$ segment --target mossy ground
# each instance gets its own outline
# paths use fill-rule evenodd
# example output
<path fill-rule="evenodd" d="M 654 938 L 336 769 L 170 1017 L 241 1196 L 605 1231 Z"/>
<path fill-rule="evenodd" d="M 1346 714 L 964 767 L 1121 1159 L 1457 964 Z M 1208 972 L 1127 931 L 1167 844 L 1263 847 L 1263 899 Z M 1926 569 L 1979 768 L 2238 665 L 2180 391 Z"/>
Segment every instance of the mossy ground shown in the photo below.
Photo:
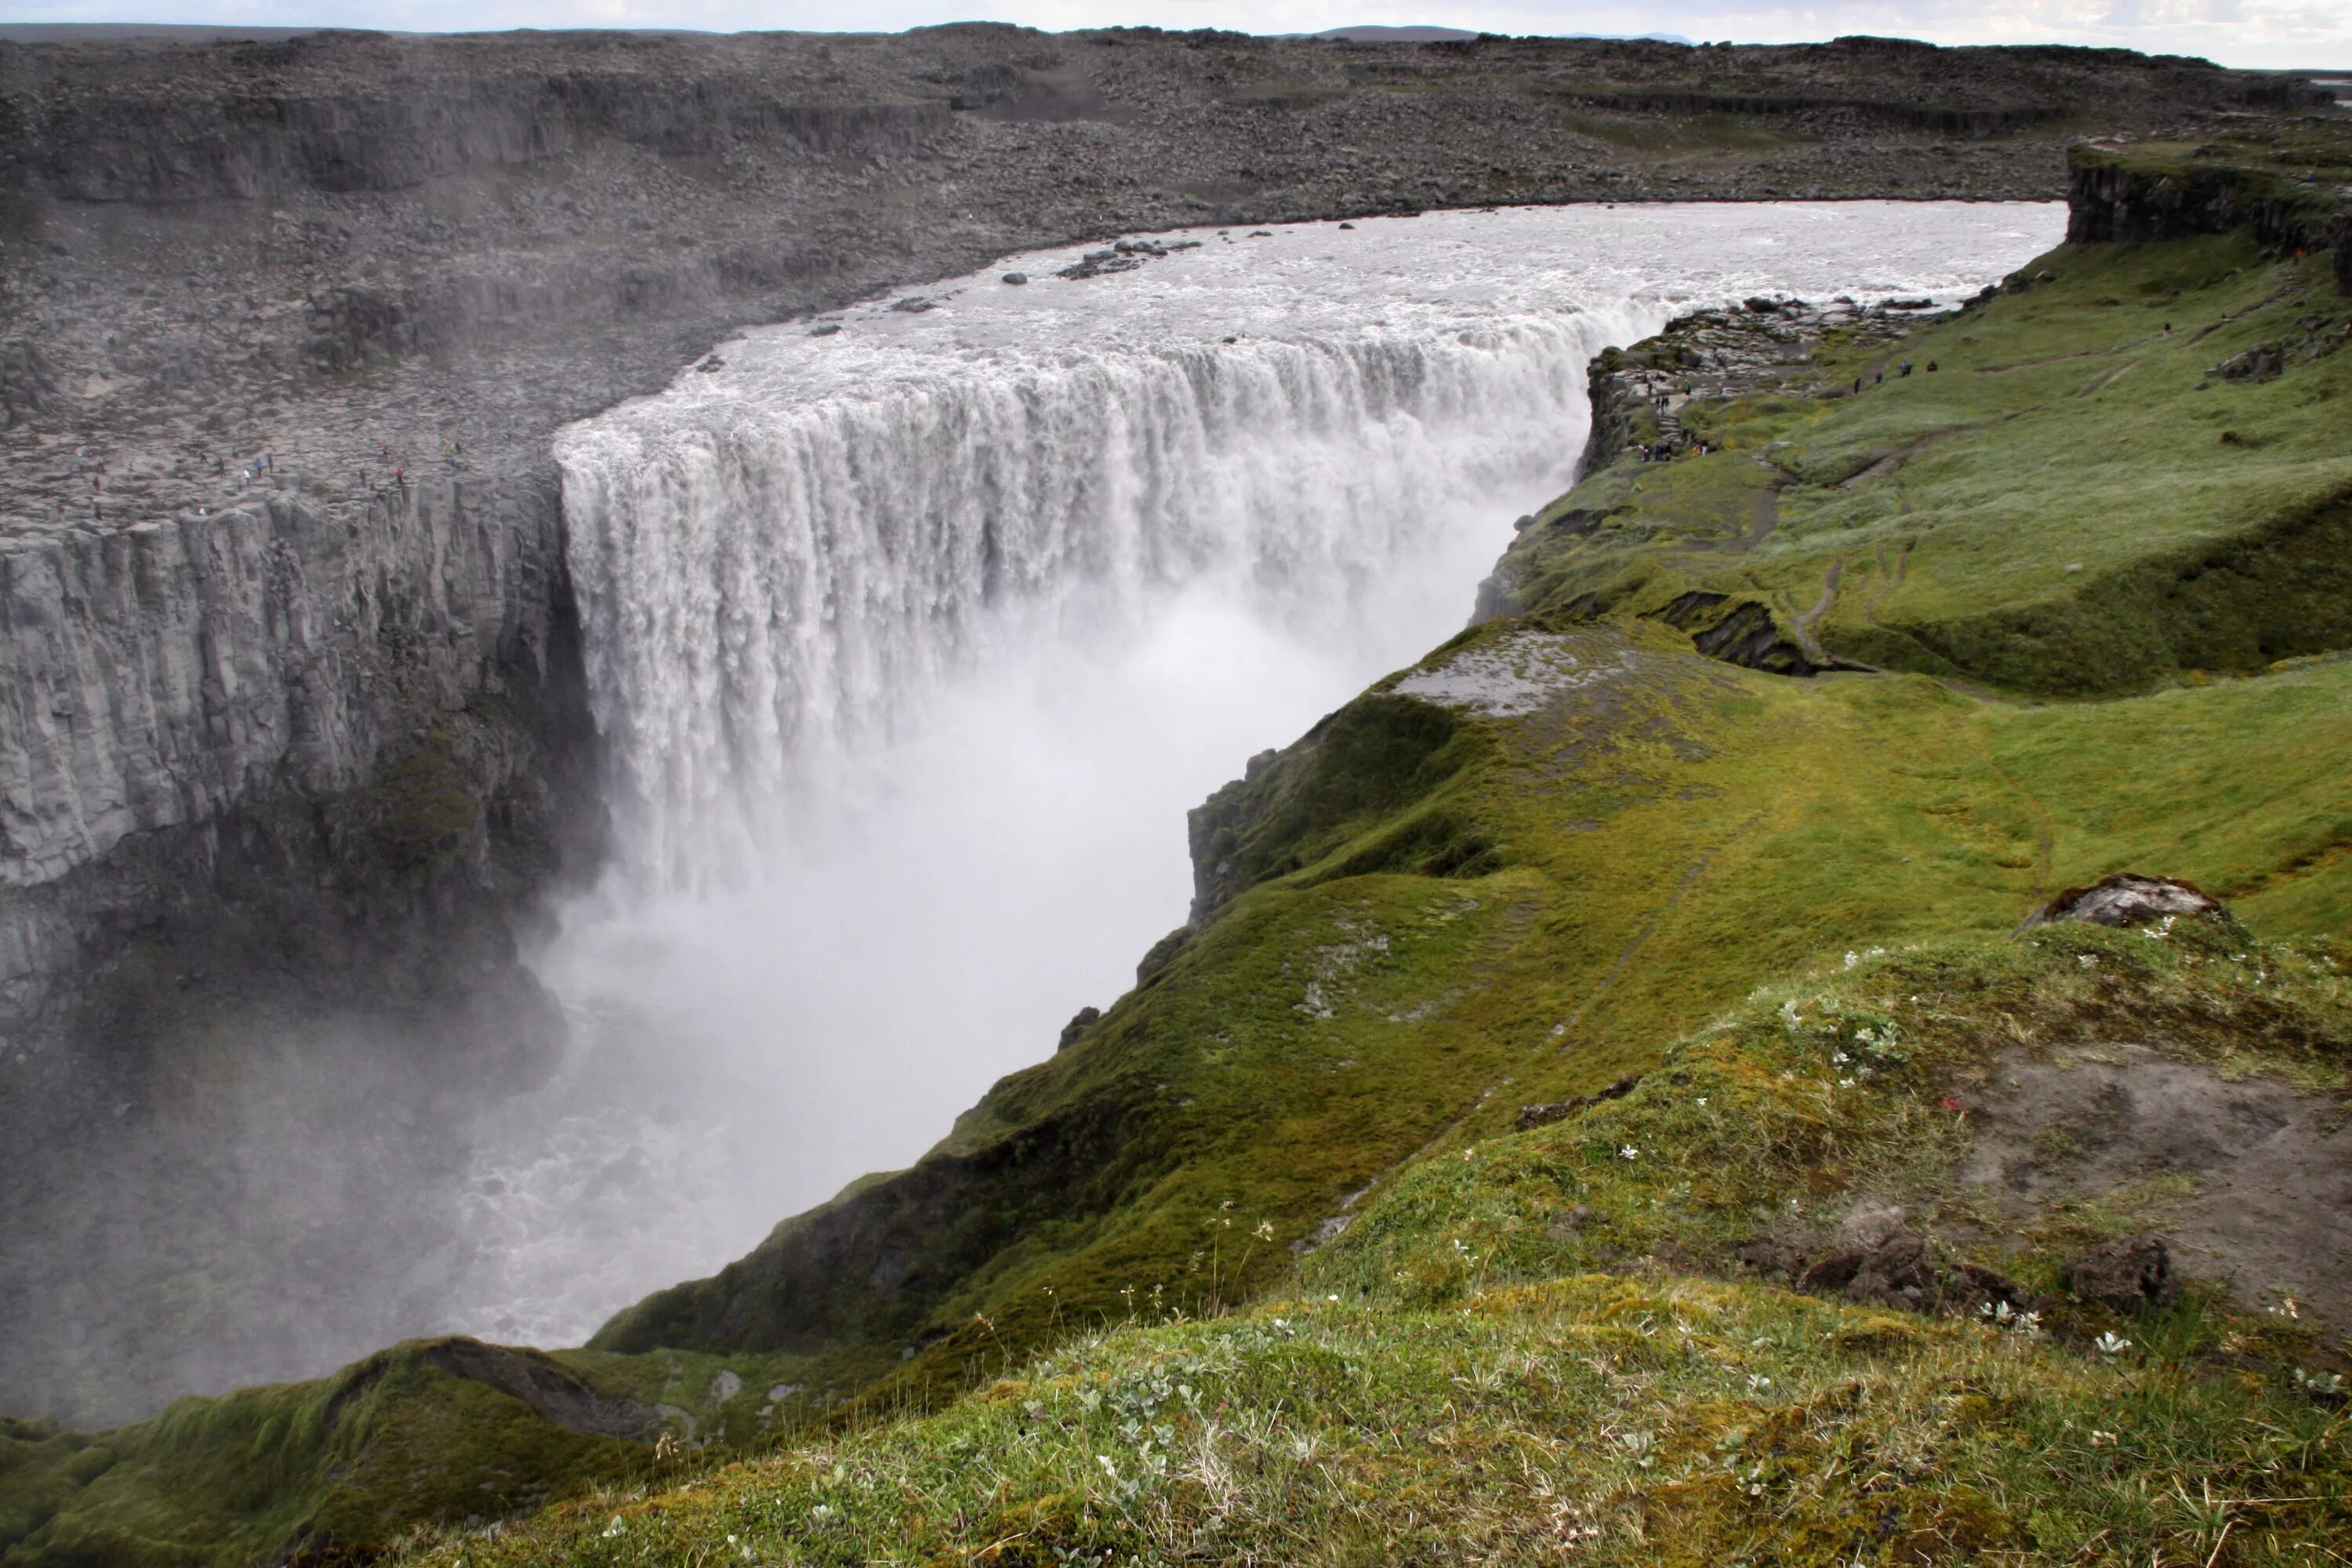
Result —
<path fill-rule="evenodd" d="M 1549 1128 L 1463 1148 L 1457 1159 L 1431 1161 L 1402 1178 L 1307 1270 L 1309 1286 L 1442 1304 L 1475 1284 L 1533 1279 L 1640 1261 L 1737 1274 L 1736 1244 L 1763 1236 L 1826 1241 L 1842 1215 L 1861 1205 L 1900 1205 L 1923 1227 L 1974 1236 L 1983 1263 L 2038 1291 L 2061 1291 L 2062 1260 L 2091 1242 L 2149 1226 L 2173 1183 L 2084 1205 L 2059 1204 L 1990 1234 L 1976 1226 L 1984 1195 L 1957 1179 L 1973 1138 L 1966 1098 L 2011 1050 L 2050 1056 L 2122 1041 L 2338 1096 L 2352 1086 L 2352 997 L 2345 950 L 2328 943 L 2263 945 L 2233 923 L 2188 922 L 2122 932 L 2073 922 L 2042 927 L 2021 937 L 1853 952 L 1827 970 L 1770 986 L 1685 1041 L 1628 1096 Z M 2078 1305 L 2053 1323 L 2083 1338 L 2127 1324 Z M 1581 1205 L 1590 1216 L 1562 1226 L 1558 1218 Z"/>
<path fill-rule="evenodd" d="M 2210 365 L 2329 308 L 2315 270 L 2226 238 L 2056 253 L 2042 282 L 1919 334 L 1902 353 L 1940 368 L 1835 397 L 1870 370 L 1831 343 L 1784 395 L 1685 414 L 1727 449 L 1709 458 L 1606 469 L 1553 508 L 1610 514 L 1591 536 L 1534 529 L 1514 555 L 1532 613 L 1474 629 L 1351 704 L 1216 806 L 1234 867 L 1215 915 L 1066 1052 L 1003 1081 L 914 1169 L 865 1179 L 723 1273 L 650 1298 L 563 1364 L 645 1401 L 702 1391 L 730 1445 L 756 1445 L 778 1423 L 766 1380 L 801 1384 L 824 1442 L 714 1471 L 709 1453 L 499 1534 L 451 1538 L 436 1562 L 1494 1561 L 2318 1563 L 2346 1550 L 2346 1430 L 2317 1341 L 2203 1298 L 2134 1331 L 2130 1356 L 2085 1348 L 2088 1317 L 2042 1337 L 1813 1302 L 1763 1283 L 1711 1278 L 1742 1234 L 1875 1195 L 1941 1211 L 1955 1152 L 1937 1083 L 2021 1027 L 2056 1037 L 2127 1011 L 2167 1021 L 2168 1047 L 2340 1084 L 2344 1004 L 2324 941 L 2352 927 L 2352 672 L 2318 584 L 2346 558 L 2332 521 L 2352 489 L 2336 401 L 2352 355 L 2305 355 L 2273 380 L 2200 384 Z M 276 1550 L 388 1494 L 337 1464 L 429 1445 L 446 1391 L 349 1453 L 320 1426 L 299 1465 L 247 1468 L 235 1433 L 185 1449 L 260 1489 L 165 1522 L 205 1476 L 152 1464 L 152 1540 L 222 1563 Z M 2074 931 L 2011 937 L 2058 889 L 2124 868 L 2195 879 L 2269 943 L 2253 975 L 2192 945 Z M 1837 569 L 1815 637 L 1897 673 L 1795 680 L 1706 659 L 1652 612 L 1687 587 L 1718 585 L 1792 616 Z M 69 1438 L 19 1433 L 0 1481 L 9 1509 L 51 1510 L 16 1550 L 61 1552 L 121 1510 Z M 2062 1246 L 2139 1215 L 2126 1203 L 2008 1238 L 2002 1266 L 2045 1284 Z M 417 1482 L 408 1520 L 453 1518 L 439 1489 L 491 1462 L 462 1438 Z M 1633 1095 L 1525 1135 L 1517 1112 L 1641 1072 Z M 601 1448 L 534 1469 L 553 1495 L 613 1481 Z M 1840 1084 L 1829 1051 L 1893 1042 L 1866 1079 Z M 1581 1202 L 1611 1223 L 1557 1234 L 1551 1218 Z M 1300 1301 L 1222 1317 L 1237 1303 L 1306 1289 Z M 1890 952 L 1793 984 L 1844 951 Z M 1559 612 L 1598 587 L 1603 619 Z M 157 1423 L 119 1439 L 172 1452 Z"/>
<path fill-rule="evenodd" d="M 440 1564 L 731 1563 L 1591 1563 L 1638 1564 L 2188 1562 L 2318 1563 L 2343 1541 L 2346 1416 L 2281 1377 L 2213 1375 L 2166 1357 L 2084 1353 L 1972 1323 L 1938 1323 L 1701 1279 L 1585 1276 L 1481 1294 L 1446 1311 L 1316 1299 L 1269 1304 L 1240 1319 L 1088 1334 L 937 1416 L 803 1447 L 647 1495 L 618 1493 L 552 1510 L 517 1531 L 450 1540 L 426 1559 Z"/>
<path fill-rule="evenodd" d="M 184 1399 L 152 1420 L 93 1437 L 21 1422 L 0 1430 L 0 1547 L 12 1563 L 119 1564 L 241 1563 L 392 1538 L 420 1518 L 496 1518 L 605 1481 L 640 1474 L 647 1461 L 641 1445 L 575 1434 L 543 1420 L 520 1399 L 439 1370 L 416 1346 L 396 1346 L 319 1382 L 245 1390 L 216 1400 Z"/>
<path fill-rule="evenodd" d="M 1530 610 L 1550 611 L 1585 595 L 1652 615 L 1695 588 L 1759 601 L 1839 657 L 2040 695 L 2109 695 L 2345 646 L 2352 626 L 2352 457 L 2344 445 L 2352 356 L 2341 353 L 2352 319 L 2326 253 L 2279 259 L 2244 234 L 2151 245 L 2065 247 L 2021 269 L 2022 287 L 1915 332 L 1897 348 L 1849 346 L 1836 332 L 1790 374 L 1783 395 L 1710 401 L 1704 367 L 1691 369 L 1682 424 L 1711 454 L 1662 464 L 1616 463 L 1589 477 L 1557 508 L 1605 514 L 1594 533 L 1533 529 L 1506 560 Z M 2282 347 L 2281 374 L 2230 380 L 2210 372 L 2264 343 Z"/>

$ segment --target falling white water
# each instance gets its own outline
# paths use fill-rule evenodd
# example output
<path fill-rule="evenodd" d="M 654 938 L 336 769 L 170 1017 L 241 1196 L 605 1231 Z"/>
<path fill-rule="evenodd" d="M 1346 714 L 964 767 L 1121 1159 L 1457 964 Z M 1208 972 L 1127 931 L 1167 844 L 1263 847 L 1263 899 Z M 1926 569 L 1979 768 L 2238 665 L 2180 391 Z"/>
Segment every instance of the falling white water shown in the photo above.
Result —
<path fill-rule="evenodd" d="M 599 719 L 612 746 L 626 870 L 688 889 L 761 874 L 773 848 L 805 831 L 810 800 L 892 738 L 942 683 L 984 665 L 989 645 L 1051 640 L 1098 651 L 1133 635 L 1173 593 L 1202 588 L 1301 637 L 1351 638 L 1388 574 L 1562 481 L 1582 430 L 1584 363 L 1632 313 L 1600 320 L 1560 312 L 1426 329 L 1362 326 L 1331 337 L 1054 346 L 832 345 L 836 365 L 812 396 L 806 342 L 770 338 L 729 349 L 726 370 L 569 434 L 562 445 L 565 501 Z"/>
<path fill-rule="evenodd" d="M 1602 345 L 1646 336 L 1679 309 L 1767 293 L 1960 296 L 2057 242 L 2059 206 L 1858 204 L 1514 210 L 1184 236 L 1202 246 L 1085 281 L 1055 277 L 1079 251 L 1027 256 L 924 293 L 931 310 L 871 306 L 734 341 L 665 391 L 572 427 L 558 444 L 595 715 L 609 751 L 619 864 L 540 962 L 581 1026 L 577 1058 L 548 1092 L 495 1109 L 478 1130 L 467 1226 L 480 1250 L 452 1324 L 505 1337 L 571 1340 L 641 1291 L 713 1268 L 855 1174 L 910 1161 L 999 1075 L 1049 1055 L 1062 1020 L 1125 989 L 1140 952 L 1185 913 L 1184 812 L 1243 763 L 1456 629 L 1514 519 L 1564 489 L 1585 431 L 1584 362 Z"/>

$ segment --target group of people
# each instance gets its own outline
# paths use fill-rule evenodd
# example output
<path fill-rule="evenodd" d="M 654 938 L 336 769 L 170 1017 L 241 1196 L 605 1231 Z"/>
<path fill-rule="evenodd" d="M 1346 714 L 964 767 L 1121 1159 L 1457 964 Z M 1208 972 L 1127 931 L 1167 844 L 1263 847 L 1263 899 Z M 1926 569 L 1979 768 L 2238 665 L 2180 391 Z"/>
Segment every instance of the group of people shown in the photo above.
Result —
<path fill-rule="evenodd" d="M 1912 362 L 1906 360 L 1899 363 L 1897 369 L 1898 378 L 1906 377 L 1913 374 L 1914 366 Z M 1885 378 L 1885 371 L 1882 368 L 1873 374 L 1872 384 L 1881 384 Z M 1864 382 L 1860 376 L 1853 382 L 1853 392 L 1858 396 L 1864 389 Z M 1930 359 L 1924 367 L 1927 373 L 1936 373 L 1938 369 L 1938 363 Z"/>
<path fill-rule="evenodd" d="M 410 483 L 404 463 L 395 463 L 392 458 L 388 442 L 379 441 L 379 458 L 390 471 L 384 487 L 371 484 L 372 470 L 363 466 L 359 474 L 360 489 L 373 495 L 381 495 L 385 488 L 395 489 L 404 499 Z M 448 472 L 454 474 L 462 471 L 464 450 L 462 439 L 444 437 L 439 443 L 439 455 Z"/>
<path fill-rule="evenodd" d="M 73 473 L 77 479 L 89 479 L 92 522 L 105 521 L 107 458 L 86 446 L 78 446 L 73 452 Z M 379 442 L 379 456 L 390 472 L 384 486 L 371 486 L 372 471 L 364 466 L 358 472 L 361 490 L 381 495 L 385 488 L 395 489 L 404 498 L 411 483 L 404 465 L 393 462 L 389 442 Z M 266 451 L 238 463 L 239 481 L 252 484 L 276 473 L 275 452 Z M 440 440 L 440 457 L 451 474 L 461 471 L 465 448 L 461 438 L 446 437 Z M 209 461 L 215 475 L 225 479 L 229 472 L 225 454 L 200 450 L 195 457 L 197 473 Z M 58 521 L 64 523 L 67 513 L 67 500 L 57 502 Z M 201 505 L 194 510 L 199 516 L 209 515 Z"/>
<path fill-rule="evenodd" d="M 1663 438 L 1655 442 L 1638 444 L 1635 449 L 1641 462 L 1669 461 L 1685 449 L 1692 456 L 1706 456 L 1709 448 L 1705 441 L 1692 443 L 1685 448 L 1679 448 L 1671 441 Z M 1672 398 L 1670 394 L 1662 392 L 1651 394 L 1654 413 L 1662 420 L 1670 413 Z"/>
<path fill-rule="evenodd" d="M 103 455 L 92 453 L 87 445 L 76 447 L 73 457 L 75 477 L 88 479 L 90 489 L 91 519 L 93 522 L 104 522 L 105 480 L 109 462 Z M 265 452 L 240 465 L 240 478 L 256 480 L 275 472 L 274 454 Z M 201 473 L 204 462 L 210 460 L 216 477 L 226 478 L 226 455 L 201 450 L 196 453 L 196 471 Z M 67 508 L 65 500 L 57 502 L 58 521 L 64 521 Z M 198 516 L 208 515 L 207 510 L 200 505 L 194 509 Z"/>
<path fill-rule="evenodd" d="M 87 478 L 89 485 L 92 522 L 104 522 L 106 458 L 79 445 L 73 452 L 73 472 L 77 479 Z M 390 473 L 385 486 L 371 486 L 372 470 L 363 466 L 359 472 L 359 487 L 362 492 L 378 495 L 390 487 L 405 498 L 410 483 L 405 466 L 393 462 L 389 442 L 379 442 L 379 456 Z M 275 453 L 266 451 L 239 463 L 238 475 L 241 482 L 257 482 L 276 473 Z M 440 457 L 451 474 L 461 471 L 465 448 L 461 438 L 445 437 L 440 440 Z M 225 454 L 201 450 L 196 453 L 196 471 L 200 473 L 208 460 L 215 476 L 226 479 L 228 471 Z M 67 500 L 57 502 L 58 521 L 66 521 Z M 198 516 L 208 515 L 201 505 L 195 509 Z"/>

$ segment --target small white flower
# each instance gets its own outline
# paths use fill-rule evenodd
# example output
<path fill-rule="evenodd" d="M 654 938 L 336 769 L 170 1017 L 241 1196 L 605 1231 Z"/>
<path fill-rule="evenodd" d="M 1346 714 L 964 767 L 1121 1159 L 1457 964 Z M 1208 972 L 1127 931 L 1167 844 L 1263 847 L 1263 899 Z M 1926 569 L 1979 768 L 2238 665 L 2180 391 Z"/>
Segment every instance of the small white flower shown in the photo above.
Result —
<path fill-rule="evenodd" d="M 1855 952 L 1848 951 L 1843 956 L 1843 968 L 1850 970 L 1855 967 L 1860 961 L 1859 956 Z"/>
<path fill-rule="evenodd" d="M 1696 1104 L 1703 1108 L 1708 1104 L 1708 1097 L 1701 1096 L 1696 1099 Z"/>
<path fill-rule="evenodd" d="M 1621 1158 L 1629 1161 L 1633 1161 L 1638 1158 L 1640 1152 L 1637 1148 L 1629 1144 L 1621 1147 L 1619 1151 Z"/>
<path fill-rule="evenodd" d="M 2131 1348 L 2132 1342 L 2108 1331 L 2099 1335 L 2094 1342 L 2095 1347 L 2102 1355 L 2114 1356 Z"/>

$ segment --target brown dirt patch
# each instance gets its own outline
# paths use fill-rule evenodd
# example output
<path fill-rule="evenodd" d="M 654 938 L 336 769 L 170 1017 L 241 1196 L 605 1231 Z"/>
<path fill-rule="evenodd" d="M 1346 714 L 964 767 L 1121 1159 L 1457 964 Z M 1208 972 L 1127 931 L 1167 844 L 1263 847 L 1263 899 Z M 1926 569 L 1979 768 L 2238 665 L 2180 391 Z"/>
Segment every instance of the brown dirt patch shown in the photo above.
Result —
<path fill-rule="evenodd" d="M 2070 1198 L 2097 1198 L 2167 1174 L 2189 1178 L 2190 1193 L 2168 1203 L 2161 1226 L 2182 1272 L 2226 1283 L 2243 1305 L 2273 1308 L 2290 1295 L 2303 1314 L 2317 1313 L 2339 1339 L 2352 1330 L 2352 1107 L 2341 1096 L 2305 1094 L 2268 1078 L 2231 1079 L 2134 1044 L 2074 1048 L 2050 1060 L 2013 1051 L 2001 1058 L 1982 1088 L 1966 1097 L 1975 1143 L 1960 1180 L 2005 1200 L 2023 1214 Z"/>

